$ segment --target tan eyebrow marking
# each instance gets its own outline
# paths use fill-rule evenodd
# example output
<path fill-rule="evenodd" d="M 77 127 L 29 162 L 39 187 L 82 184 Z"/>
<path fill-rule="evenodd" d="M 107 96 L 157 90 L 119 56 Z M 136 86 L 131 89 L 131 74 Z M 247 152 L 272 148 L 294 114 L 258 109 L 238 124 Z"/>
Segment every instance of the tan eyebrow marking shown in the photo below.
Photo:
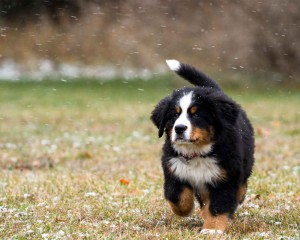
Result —
<path fill-rule="evenodd" d="M 195 114 L 197 112 L 198 108 L 196 106 L 192 106 L 194 107 L 191 107 L 190 112 L 191 114 Z"/>

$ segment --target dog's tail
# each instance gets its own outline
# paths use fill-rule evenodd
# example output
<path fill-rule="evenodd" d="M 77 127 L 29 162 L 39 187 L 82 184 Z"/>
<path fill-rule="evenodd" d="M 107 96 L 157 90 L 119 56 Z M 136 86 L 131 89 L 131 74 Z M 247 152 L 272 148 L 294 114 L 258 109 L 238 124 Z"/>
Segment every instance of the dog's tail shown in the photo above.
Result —
<path fill-rule="evenodd" d="M 195 68 L 187 64 L 184 64 L 176 60 L 166 60 L 166 62 L 170 69 L 174 71 L 179 75 L 190 82 L 192 84 L 196 86 L 208 87 L 213 88 L 217 90 L 221 90 L 217 83 L 212 79 L 207 76 L 203 73 Z"/>

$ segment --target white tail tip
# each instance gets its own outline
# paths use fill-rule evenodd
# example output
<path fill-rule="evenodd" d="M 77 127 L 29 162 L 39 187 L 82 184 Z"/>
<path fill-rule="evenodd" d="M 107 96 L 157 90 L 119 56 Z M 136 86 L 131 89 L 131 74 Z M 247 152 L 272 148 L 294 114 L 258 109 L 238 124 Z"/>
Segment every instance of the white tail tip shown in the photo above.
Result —
<path fill-rule="evenodd" d="M 178 71 L 180 68 L 181 63 L 179 61 L 175 60 L 166 60 L 166 62 L 170 69 L 174 71 Z"/>

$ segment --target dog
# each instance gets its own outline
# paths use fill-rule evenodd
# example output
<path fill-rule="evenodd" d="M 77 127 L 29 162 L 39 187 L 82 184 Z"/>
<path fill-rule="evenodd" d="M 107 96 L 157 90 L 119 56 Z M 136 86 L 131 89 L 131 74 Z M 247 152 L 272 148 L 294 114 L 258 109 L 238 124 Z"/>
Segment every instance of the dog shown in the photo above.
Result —
<path fill-rule="evenodd" d="M 166 137 L 162 150 L 163 154 L 161 159 L 164 176 L 164 195 L 174 213 L 180 216 L 190 216 L 194 209 L 194 196 L 200 204 L 200 214 L 204 221 L 201 233 L 206 234 L 223 233 L 228 229 L 238 205 L 243 202 L 247 189 L 247 181 L 252 172 L 254 161 L 254 136 L 252 126 L 245 112 L 241 107 L 225 94 L 215 81 L 200 71 L 193 67 L 175 60 L 166 60 L 170 69 L 189 82 L 195 87 L 186 87 L 176 90 L 170 95 L 161 100 L 155 107 L 151 114 L 151 119 L 158 129 L 158 136 L 162 137 L 164 133 Z"/>

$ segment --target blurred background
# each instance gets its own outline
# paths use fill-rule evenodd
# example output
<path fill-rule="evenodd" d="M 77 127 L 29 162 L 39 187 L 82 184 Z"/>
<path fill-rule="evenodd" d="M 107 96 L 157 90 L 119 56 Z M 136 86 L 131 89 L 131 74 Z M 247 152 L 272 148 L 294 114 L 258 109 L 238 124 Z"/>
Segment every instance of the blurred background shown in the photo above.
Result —
<path fill-rule="evenodd" d="M 216 76 L 228 73 L 256 76 L 263 76 L 264 80 L 278 83 L 299 84 L 300 64 L 300 24 L 300 1 L 279 0 L 253 1 L 242 0 L 202 1 L 157 0 L 149 1 L 141 0 L 135 1 L 101 0 L 0 0 L 0 79 L 18 79 L 24 76 L 39 79 L 51 76 L 65 76 L 73 78 L 81 76 L 100 78 L 112 78 L 119 76 L 131 78 L 136 76 L 146 78 L 166 71 L 164 59 L 175 58 L 199 67 L 203 70 Z"/>
<path fill-rule="evenodd" d="M 173 217 L 163 196 L 163 177 L 160 161 L 163 138 L 159 139 L 156 128 L 148 118 L 158 101 L 179 87 L 188 84 L 166 67 L 165 59 L 176 59 L 199 68 L 218 82 L 227 94 L 239 103 L 246 110 L 255 131 L 256 165 L 248 186 L 248 199 L 239 210 L 232 227 L 226 235 L 225 239 L 299 239 L 300 213 L 300 169 L 299 165 L 300 153 L 300 93 L 300 25 L 300 0 L 212 0 L 206 1 L 176 0 L 0 0 L 0 239 L 198 239 L 202 221 L 199 214 L 183 219 Z"/>

